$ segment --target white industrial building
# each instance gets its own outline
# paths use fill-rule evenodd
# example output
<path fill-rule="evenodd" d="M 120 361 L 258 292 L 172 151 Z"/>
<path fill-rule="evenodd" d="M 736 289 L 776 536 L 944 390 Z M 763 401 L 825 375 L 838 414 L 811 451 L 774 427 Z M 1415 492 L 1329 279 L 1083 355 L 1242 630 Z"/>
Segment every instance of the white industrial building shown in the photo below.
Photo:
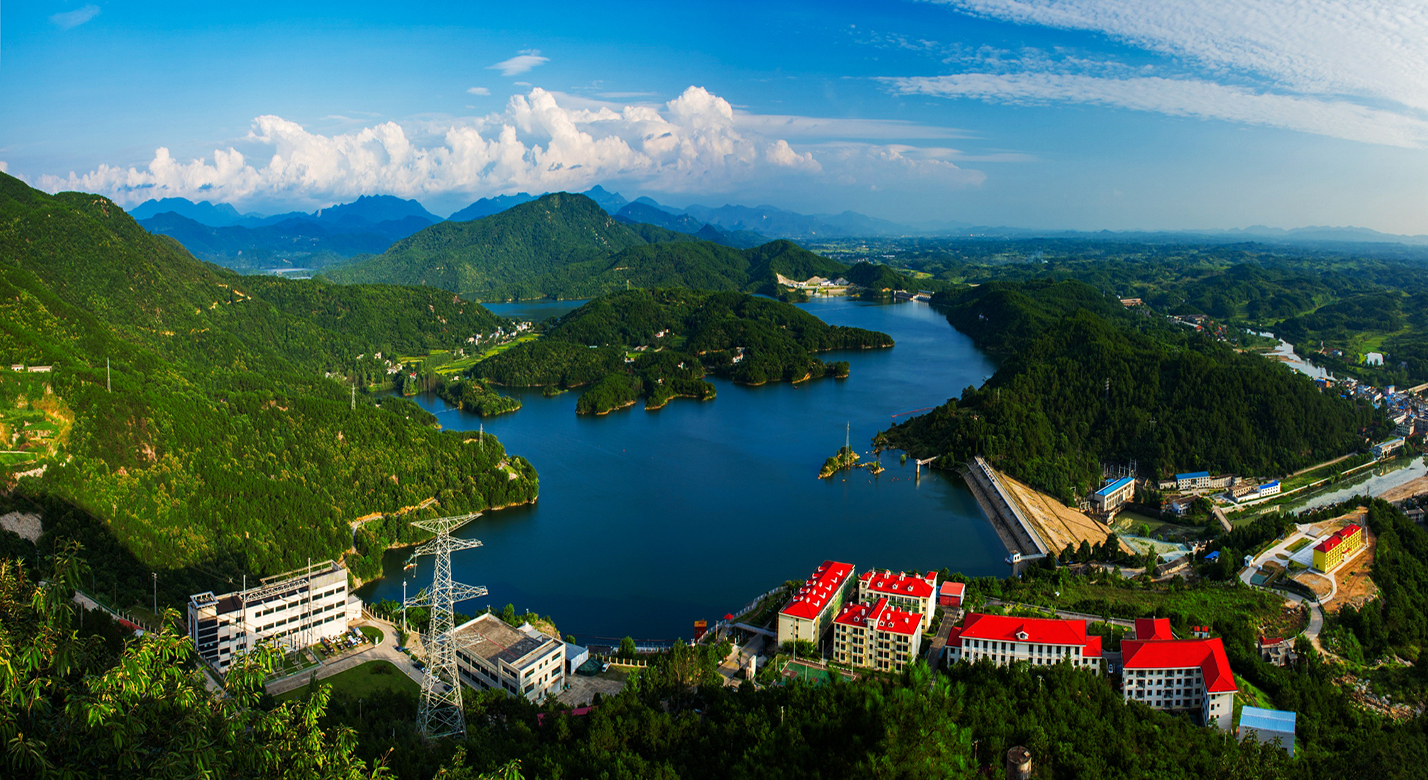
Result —
<path fill-rule="evenodd" d="M 218 596 L 210 592 L 191 595 L 188 610 L 189 632 L 201 658 L 221 673 L 226 672 L 235 658 L 252 650 L 259 642 L 267 640 L 289 648 L 307 647 L 327 638 L 334 638 L 346 631 L 349 622 L 361 618 L 361 601 L 348 593 L 347 569 L 329 559 L 304 569 L 262 579 L 259 586 Z"/>
<path fill-rule="evenodd" d="M 547 694 L 556 694 L 564 688 L 566 669 L 566 645 L 560 640 L 543 634 L 529 624 L 518 629 L 506 624 L 498 615 L 484 614 L 457 627 L 454 632 L 457 649 L 457 666 L 462 682 L 476 689 L 497 689 L 538 702 L 543 700 Z"/>

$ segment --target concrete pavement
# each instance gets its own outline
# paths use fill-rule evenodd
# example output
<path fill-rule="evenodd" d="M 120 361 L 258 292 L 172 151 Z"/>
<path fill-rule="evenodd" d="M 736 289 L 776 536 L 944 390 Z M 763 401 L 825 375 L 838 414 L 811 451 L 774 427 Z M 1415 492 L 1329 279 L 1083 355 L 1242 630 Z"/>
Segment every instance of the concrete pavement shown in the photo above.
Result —
<path fill-rule="evenodd" d="M 367 617 L 353 624 L 359 627 L 365 625 L 380 629 L 384 635 L 379 645 L 366 645 L 339 658 L 324 663 L 315 670 L 307 670 L 282 678 L 269 681 L 265 686 L 268 693 L 275 696 L 305 686 L 314 678 L 320 680 L 375 660 L 387 660 L 420 685 L 424 673 L 412 664 L 412 659 L 396 649 L 397 628 L 387 621 Z"/>

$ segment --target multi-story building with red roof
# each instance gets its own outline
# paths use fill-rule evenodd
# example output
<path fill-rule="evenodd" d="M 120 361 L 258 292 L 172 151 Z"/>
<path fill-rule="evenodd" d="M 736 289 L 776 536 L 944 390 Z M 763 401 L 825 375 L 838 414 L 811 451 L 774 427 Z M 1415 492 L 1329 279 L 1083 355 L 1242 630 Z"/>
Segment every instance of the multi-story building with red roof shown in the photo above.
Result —
<path fill-rule="evenodd" d="M 921 576 L 893 572 L 871 570 L 860 576 L 858 582 L 858 601 L 869 605 L 880 599 L 885 599 L 896 608 L 922 615 L 921 628 L 930 625 L 936 603 L 937 574 L 933 571 Z"/>
<path fill-rule="evenodd" d="M 844 606 L 833 622 L 833 660 L 851 667 L 858 667 L 890 672 L 901 671 L 906 665 L 920 657 L 922 614 L 896 608 L 884 597 L 871 604 L 854 603 Z"/>
<path fill-rule="evenodd" d="M 1086 669 L 1097 675 L 1101 674 L 1102 652 L 1100 636 L 1086 634 L 1086 620 L 1072 620 L 1014 617 L 974 613 L 967 617 L 957 634 L 955 643 L 950 640 L 946 651 L 950 660 L 962 659 L 972 663 L 984 658 L 999 666 L 1019 662 L 1047 666 L 1066 660 L 1074 666 Z"/>
<path fill-rule="evenodd" d="M 798 590 L 779 613 L 777 637 L 779 644 L 793 640 L 806 640 L 817 644 L 842 606 L 846 588 L 855 572 L 852 564 L 824 561 Z"/>
<path fill-rule="evenodd" d="M 1140 701 L 1153 709 L 1169 711 L 1199 710 L 1203 723 L 1225 729 L 1231 726 L 1236 685 L 1220 638 L 1172 639 L 1168 619 L 1136 620 L 1136 639 L 1122 642 L 1123 695 L 1126 701 Z"/>
<path fill-rule="evenodd" d="M 1363 528 L 1356 524 L 1349 524 L 1323 540 L 1313 548 L 1313 560 L 1314 568 L 1326 573 L 1333 571 L 1364 546 L 1365 538 Z"/>

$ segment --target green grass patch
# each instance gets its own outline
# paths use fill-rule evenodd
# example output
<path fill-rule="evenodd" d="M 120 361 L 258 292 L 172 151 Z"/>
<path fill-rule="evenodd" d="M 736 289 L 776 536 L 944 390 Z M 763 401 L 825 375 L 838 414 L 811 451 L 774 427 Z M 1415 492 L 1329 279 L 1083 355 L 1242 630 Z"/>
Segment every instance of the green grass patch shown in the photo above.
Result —
<path fill-rule="evenodd" d="M 1310 544 L 1312 540 L 1306 537 L 1299 540 L 1290 545 L 1287 549 L 1290 554 L 1296 553 L 1297 552 Z"/>
<path fill-rule="evenodd" d="M 0 452 L 0 466 L 16 465 L 17 464 L 30 462 L 35 460 L 35 454 L 28 452 Z"/>
<path fill-rule="evenodd" d="M 1282 604 L 1283 598 L 1275 594 L 1252 589 L 1209 584 L 1178 589 L 1160 585 L 1145 587 L 1131 583 L 1117 584 L 1095 583 L 1076 578 L 1062 584 L 1060 598 L 1052 595 L 1056 586 L 1041 582 L 1028 582 L 1016 587 L 1005 587 L 1002 598 L 1071 611 L 1082 611 L 1114 617 L 1134 617 L 1149 614 L 1158 609 L 1185 614 L 1194 622 L 1208 624 L 1218 619 L 1235 620 L 1246 618 L 1258 620 L 1275 614 Z"/>
<path fill-rule="evenodd" d="M 359 629 L 363 635 L 367 637 L 370 642 L 374 645 L 380 645 L 384 635 L 381 629 L 370 626 L 360 626 Z"/>
<path fill-rule="evenodd" d="M 1247 705 L 1264 709 L 1275 709 L 1274 705 L 1269 696 L 1239 675 L 1234 675 L 1237 691 L 1234 696 L 1232 723 L 1238 726 L 1242 708 Z"/>
<path fill-rule="evenodd" d="M 414 698 L 420 694 L 420 686 L 407 675 L 390 662 L 383 660 L 375 660 L 318 681 L 318 685 L 328 685 L 332 687 L 334 695 L 341 693 L 354 698 L 363 698 L 376 692 L 390 690 L 408 694 Z M 309 686 L 304 686 L 276 697 L 280 702 L 307 696 Z"/>

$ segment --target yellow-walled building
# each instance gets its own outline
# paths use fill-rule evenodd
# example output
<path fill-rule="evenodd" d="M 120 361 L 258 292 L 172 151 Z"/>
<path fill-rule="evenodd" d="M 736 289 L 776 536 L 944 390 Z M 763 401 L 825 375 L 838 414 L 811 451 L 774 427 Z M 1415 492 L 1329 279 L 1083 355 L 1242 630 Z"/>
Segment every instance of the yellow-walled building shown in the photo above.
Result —
<path fill-rule="evenodd" d="M 1314 547 L 1313 556 L 1313 567 L 1322 572 L 1331 572 L 1365 545 L 1365 537 L 1363 528 L 1356 524 L 1350 524 L 1341 529 Z"/>

